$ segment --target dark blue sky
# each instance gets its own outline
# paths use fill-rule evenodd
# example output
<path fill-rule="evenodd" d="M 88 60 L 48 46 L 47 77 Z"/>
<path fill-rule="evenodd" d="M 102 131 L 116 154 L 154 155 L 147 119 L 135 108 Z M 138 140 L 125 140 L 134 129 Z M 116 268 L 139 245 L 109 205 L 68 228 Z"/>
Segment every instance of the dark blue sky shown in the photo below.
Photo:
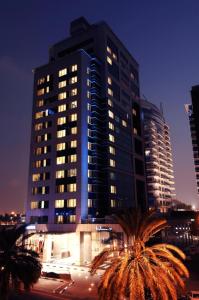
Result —
<path fill-rule="evenodd" d="M 1 138 L 0 157 L 0 212 L 14 209 L 19 211 L 23 209 L 26 197 L 30 133 L 32 98 L 33 68 L 47 62 L 49 46 L 67 36 L 69 31 L 69 25 L 72 20 L 80 16 L 85 16 L 91 23 L 103 20 L 109 24 L 140 64 L 141 93 L 155 104 L 163 103 L 165 116 L 170 126 L 173 149 L 177 196 L 183 201 L 197 204 L 196 189 L 189 128 L 187 117 L 184 111 L 184 104 L 190 101 L 190 89 L 192 85 L 199 83 L 199 0 L 125 0 L 121 1 L 111 0 L 72 0 L 28 0 L 8 1 L 1 1 L 0 14 L 0 101 L 1 105 L 0 112 L 0 134 Z"/>

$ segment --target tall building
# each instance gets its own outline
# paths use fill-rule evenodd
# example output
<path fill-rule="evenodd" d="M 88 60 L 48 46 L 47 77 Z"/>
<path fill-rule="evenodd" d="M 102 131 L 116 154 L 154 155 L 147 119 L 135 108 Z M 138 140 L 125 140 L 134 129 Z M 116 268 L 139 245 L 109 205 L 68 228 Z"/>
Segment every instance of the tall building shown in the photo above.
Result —
<path fill-rule="evenodd" d="M 199 195 L 199 85 L 197 85 L 192 87 L 191 92 L 192 104 L 186 104 L 185 107 L 187 113 L 188 113 L 190 125 L 191 135 L 192 140 L 193 152 L 194 161 L 196 177 L 197 188 L 197 192 Z"/>
<path fill-rule="evenodd" d="M 34 84 L 30 162 L 27 209 L 27 222 L 46 225 L 42 227 L 49 231 L 76 231 L 76 224 L 91 223 L 104 217 L 119 209 L 137 206 L 146 207 L 146 199 L 144 158 L 141 119 L 139 97 L 139 87 L 138 64 L 107 24 L 102 22 L 91 25 L 82 17 L 70 23 L 70 37 L 52 46 L 49 52 L 49 62 L 45 65 L 39 67 L 34 70 Z"/>
<path fill-rule="evenodd" d="M 144 133 L 145 147 L 146 167 L 147 183 L 147 187 L 149 206 L 154 206 L 158 208 L 160 212 L 167 212 L 170 207 L 171 207 L 172 201 L 175 197 L 174 178 L 172 156 L 169 129 L 168 125 L 166 124 L 162 109 L 158 109 L 158 107 L 146 100 L 141 100 L 141 103 L 144 121 Z"/>

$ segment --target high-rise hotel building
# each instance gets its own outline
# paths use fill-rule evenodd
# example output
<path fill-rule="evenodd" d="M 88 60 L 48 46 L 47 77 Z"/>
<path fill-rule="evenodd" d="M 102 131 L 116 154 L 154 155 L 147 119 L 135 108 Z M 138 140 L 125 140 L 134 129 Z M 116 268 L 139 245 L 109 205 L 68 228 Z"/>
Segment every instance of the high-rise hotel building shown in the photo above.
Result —
<path fill-rule="evenodd" d="M 107 24 L 103 22 L 90 25 L 83 17 L 71 22 L 70 37 L 52 46 L 49 52 L 49 63 L 34 69 L 34 84 L 30 162 L 28 190 L 27 213 L 27 222 L 45 225 L 46 230 L 59 231 L 75 230 L 76 227 L 71 225 L 96 222 L 119 209 L 137 206 L 146 207 L 145 170 L 139 94 L 139 87 L 138 64 Z"/>
<path fill-rule="evenodd" d="M 197 85 L 192 87 L 191 92 L 192 104 L 186 104 L 185 107 L 187 113 L 189 117 L 189 119 L 191 134 L 192 141 L 193 153 L 195 169 L 196 176 L 197 192 L 199 195 L 199 85 Z"/>
<path fill-rule="evenodd" d="M 157 208 L 161 213 L 166 213 L 172 204 L 172 200 L 175 199 L 174 175 L 173 170 L 172 152 L 171 147 L 169 128 L 164 118 L 163 111 L 156 106 L 150 102 L 146 100 L 141 100 L 142 110 L 144 122 L 144 133 L 145 147 L 146 167 L 147 183 L 147 187 L 149 206 Z"/>

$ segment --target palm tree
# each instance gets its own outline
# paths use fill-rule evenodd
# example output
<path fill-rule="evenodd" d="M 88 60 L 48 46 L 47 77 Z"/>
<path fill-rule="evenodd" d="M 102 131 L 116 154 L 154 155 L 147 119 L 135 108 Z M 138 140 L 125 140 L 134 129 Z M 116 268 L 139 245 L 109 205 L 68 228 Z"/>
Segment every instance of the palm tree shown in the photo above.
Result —
<path fill-rule="evenodd" d="M 137 300 L 153 299 L 154 300 L 177 300 L 178 288 L 184 289 L 184 278 L 188 278 L 189 274 L 187 269 L 180 259 L 185 259 L 184 253 L 175 246 L 163 243 L 155 244 L 156 243 L 149 244 L 149 240 L 160 231 L 167 226 L 165 219 L 156 218 L 154 210 L 143 214 L 139 211 L 128 210 L 113 217 L 122 228 L 126 236 L 127 240 L 126 244 L 119 246 L 106 248 L 97 256 L 94 259 L 91 266 L 91 274 L 95 274 L 97 270 L 103 264 L 107 263 L 108 267 L 102 276 L 98 289 L 99 299 L 114 300 L 124 299 Z"/>
<path fill-rule="evenodd" d="M 25 232 L 26 232 L 26 225 L 22 225 L 18 227 L 15 226 L 11 227 L 4 226 L 0 228 L 0 300 L 8 299 L 10 288 L 17 292 L 22 284 L 25 290 L 29 290 L 32 286 L 39 279 L 41 271 L 41 265 L 39 261 L 38 254 L 31 250 L 25 249 L 25 241 L 28 237 Z"/>

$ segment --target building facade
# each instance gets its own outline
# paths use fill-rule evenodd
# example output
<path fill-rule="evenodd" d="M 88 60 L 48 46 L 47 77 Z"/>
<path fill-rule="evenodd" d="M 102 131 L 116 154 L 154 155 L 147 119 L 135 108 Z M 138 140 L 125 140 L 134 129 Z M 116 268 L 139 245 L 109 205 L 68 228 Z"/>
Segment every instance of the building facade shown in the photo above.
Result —
<path fill-rule="evenodd" d="M 149 206 L 158 208 L 159 212 L 166 213 L 171 206 L 172 202 L 172 199 L 175 199 L 175 195 L 174 178 L 171 145 L 170 139 L 169 128 L 165 121 L 164 116 L 162 110 L 153 104 L 146 100 L 141 100 L 142 109 L 144 124 L 145 155 L 146 165 L 147 187 Z"/>
<path fill-rule="evenodd" d="M 27 222 L 44 225 L 43 230 L 50 232 L 75 232 L 78 224 L 102 222 L 106 216 L 122 208 L 134 207 L 138 205 L 144 209 L 146 205 L 146 190 L 143 143 L 139 97 L 139 81 L 138 64 L 107 24 L 103 22 L 90 25 L 83 17 L 71 22 L 70 37 L 52 46 L 49 52 L 49 63 L 34 70 L 34 85 L 30 161 L 28 188 L 27 214 Z"/>
<path fill-rule="evenodd" d="M 199 193 L 199 85 L 197 85 L 192 87 L 191 92 L 192 104 L 187 104 L 185 105 L 185 109 L 189 117 L 190 128 L 191 134 L 192 144 L 194 161 L 196 178 L 197 190 L 198 195 Z"/>

